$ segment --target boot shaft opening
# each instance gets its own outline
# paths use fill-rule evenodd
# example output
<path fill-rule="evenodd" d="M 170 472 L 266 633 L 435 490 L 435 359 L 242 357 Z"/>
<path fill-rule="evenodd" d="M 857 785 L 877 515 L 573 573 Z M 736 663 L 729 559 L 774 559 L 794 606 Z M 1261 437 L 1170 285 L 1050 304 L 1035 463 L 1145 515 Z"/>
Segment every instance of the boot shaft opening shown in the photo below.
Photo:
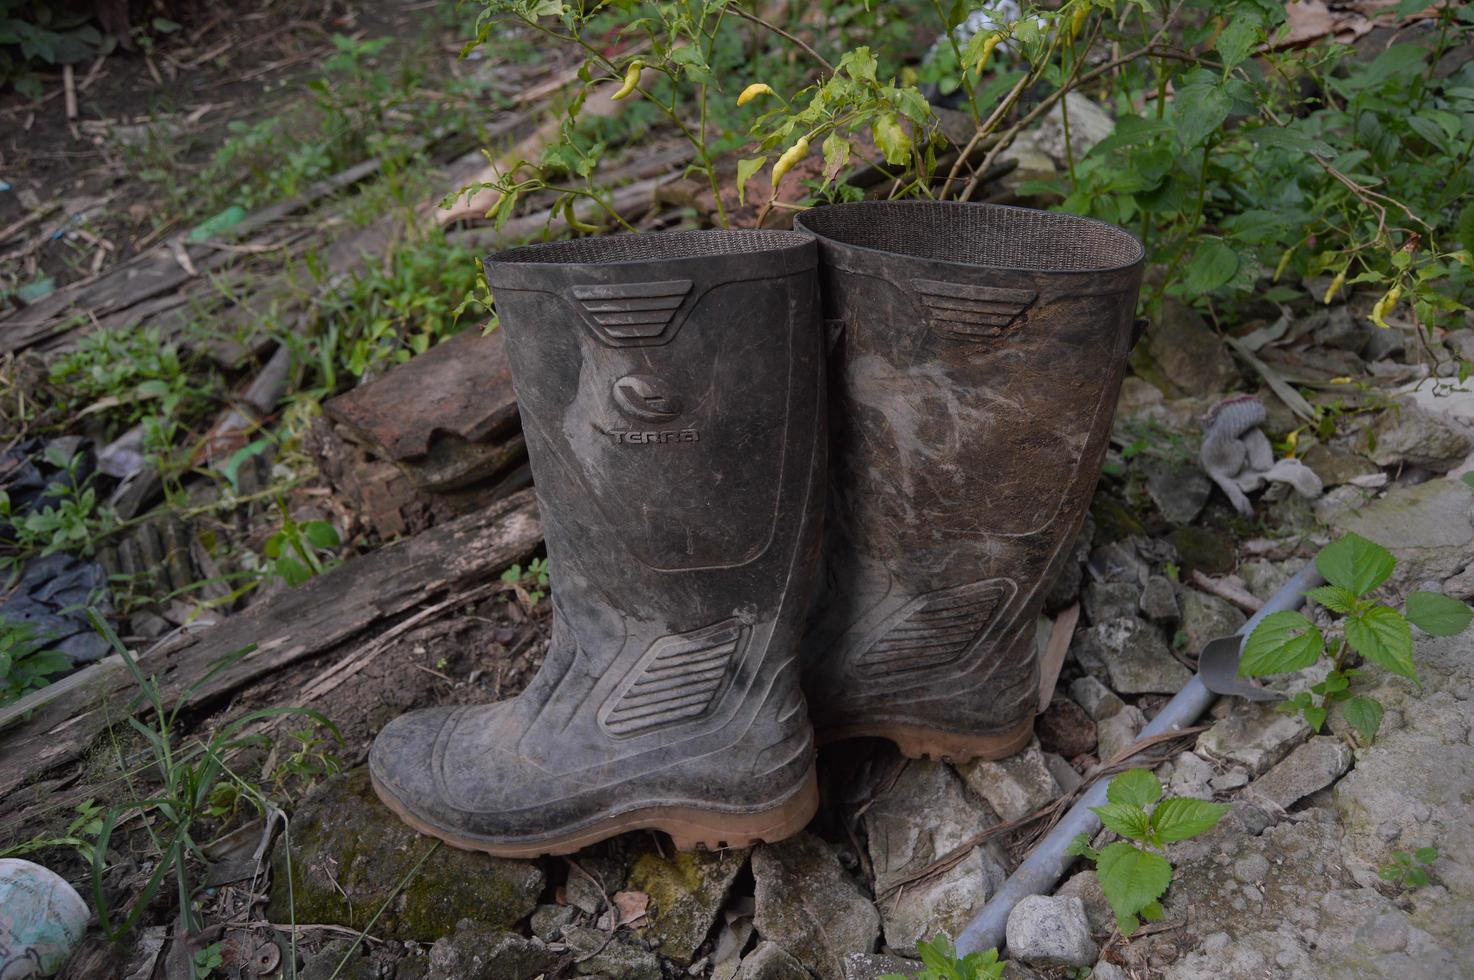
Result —
<path fill-rule="evenodd" d="M 812 241 L 811 236 L 799 232 L 771 230 L 682 230 L 676 231 L 607 235 L 530 245 L 495 254 L 487 260 L 492 264 L 602 265 L 648 262 L 668 262 L 673 260 L 718 258 L 723 256 L 762 253 L 775 253 L 806 246 Z"/>
<path fill-rule="evenodd" d="M 1136 237 L 1107 223 L 1071 215 L 1010 206 L 936 201 L 892 201 L 833 205 L 805 211 L 796 218 L 796 227 L 843 246 L 987 268 L 1039 272 L 1105 272 L 1128 268 L 1142 261 L 1145 251 Z"/>

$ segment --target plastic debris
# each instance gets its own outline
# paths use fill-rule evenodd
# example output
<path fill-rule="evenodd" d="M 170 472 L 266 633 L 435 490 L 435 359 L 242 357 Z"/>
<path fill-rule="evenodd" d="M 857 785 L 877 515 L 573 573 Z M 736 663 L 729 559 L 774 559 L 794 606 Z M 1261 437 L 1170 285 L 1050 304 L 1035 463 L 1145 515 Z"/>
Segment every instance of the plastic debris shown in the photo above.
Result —
<path fill-rule="evenodd" d="M 65 880 L 45 867 L 21 859 L 0 859 L 0 976 L 8 980 L 51 976 L 61 969 L 82 940 L 91 912 L 83 899 Z"/>

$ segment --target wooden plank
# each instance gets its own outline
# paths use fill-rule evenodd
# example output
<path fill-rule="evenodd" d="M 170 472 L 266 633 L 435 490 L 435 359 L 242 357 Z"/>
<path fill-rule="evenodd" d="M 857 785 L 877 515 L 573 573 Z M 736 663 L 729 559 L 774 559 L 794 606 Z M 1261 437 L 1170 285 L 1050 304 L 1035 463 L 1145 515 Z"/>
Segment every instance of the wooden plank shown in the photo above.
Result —
<path fill-rule="evenodd" d="M 541 541 L 542 527 L 531 491 L 523 491 L 491 506 L 343 564 L 294 589 L 284 591 L 198 635 L 187 647 L 147 652 L 139 661 L 144 672 L 157 678 L 165 703 L 170 705 L 228 655 L 254 643 L 256 649 L 189 695 L 188 704 L 204 704 L 281 667 L 328 651 L 452 591 L 490 579 L 532 552 Z M 64 692 L 13 705 L 10 714 L 31 716 L 0 732 L 0 798 L 52 768 L 77 760 L 104 728 L 141 709 L 140 692 L 126 670 L 106 661 L 82 671 Z"/>

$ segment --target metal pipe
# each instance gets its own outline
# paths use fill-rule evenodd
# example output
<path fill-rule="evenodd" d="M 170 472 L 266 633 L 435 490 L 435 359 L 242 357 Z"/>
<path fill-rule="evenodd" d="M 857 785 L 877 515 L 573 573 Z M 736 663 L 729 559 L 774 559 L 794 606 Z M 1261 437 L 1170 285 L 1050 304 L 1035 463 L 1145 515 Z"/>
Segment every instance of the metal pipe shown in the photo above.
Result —
<path fill-rule="evenodd" d="M 1017 903 L 1026 897 L 1050 892 L 1075 858 L 1065 850 L 1079 834 L 1093 835 L 1100 827 L 1100 820 L 1090 809 L 1106 804 L 1107 779 L 1097 781 L 1033 850 L 955 940 L 960 955 L 1004 946 L 1007 917 Z M 1216 698 L 1196 675 L 1165 705 L 1139 735 L 1143 738 L 1192 726 Z M 1245 639 L 1264 617 L 1279 611 L 1299 609 L 1304 593 L 1319 584 L 1321 580 L 1312 561 L 1281 587 L 1237 634 Z"/>

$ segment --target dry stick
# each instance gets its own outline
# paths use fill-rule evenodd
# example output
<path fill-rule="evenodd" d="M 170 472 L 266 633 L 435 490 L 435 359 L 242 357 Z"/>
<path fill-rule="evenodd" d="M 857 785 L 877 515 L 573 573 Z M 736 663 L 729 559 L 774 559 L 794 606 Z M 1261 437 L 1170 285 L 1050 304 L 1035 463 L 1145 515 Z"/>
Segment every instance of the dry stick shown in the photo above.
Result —
<path fill-rule="evenodd" d="M 835 74 L 836 68 L 803 40 L 753 13 L 749 12 L 734 4 L 728 7 L 727 10 L 780 36 L 796 45 L 821 65 L 827 73 Z"/>
<path fill-rule="evenodd" d="M 1225 581 L 1212 579 L 1195 569 L 1189 576 L 1189 583 L 1199 590 L 1223 599 L 1245 612 L 1252 615 L 1263 608 L 1264 602 L 1245 590 Z"/>

